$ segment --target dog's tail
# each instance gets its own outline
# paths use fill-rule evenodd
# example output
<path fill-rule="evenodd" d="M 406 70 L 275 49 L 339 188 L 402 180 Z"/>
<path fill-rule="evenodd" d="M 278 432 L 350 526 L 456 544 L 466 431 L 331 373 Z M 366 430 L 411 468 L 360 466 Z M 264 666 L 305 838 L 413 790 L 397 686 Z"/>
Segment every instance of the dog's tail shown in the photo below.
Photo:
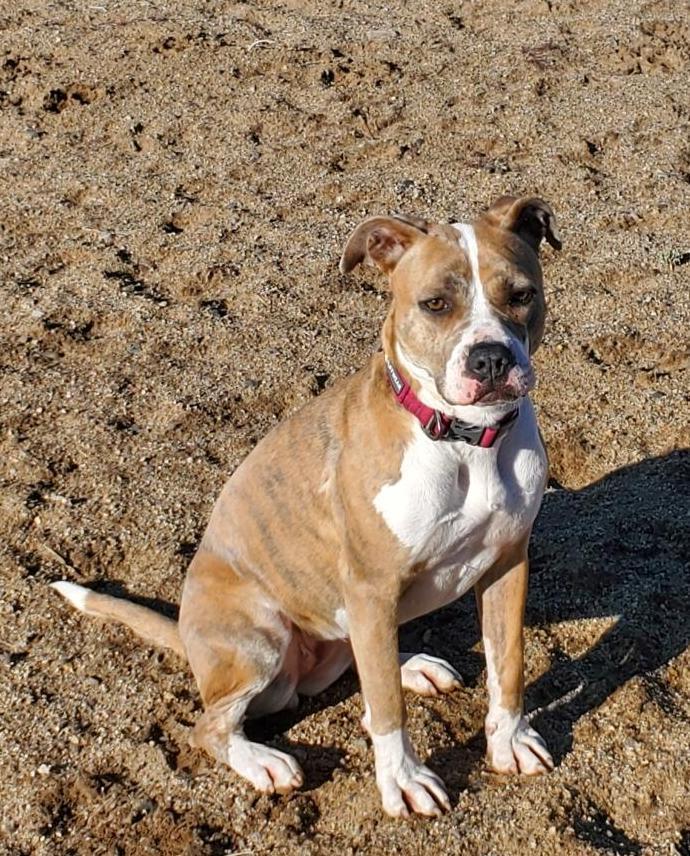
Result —
<path fill-rule="evenodd" d="M 171 649 L 186 659 L 185 653 L 179 633 L 177 621 L 162 615 L 153 610 L 124 599 L 96 592 L 79 585 L 66 581 L 51 582 L 51 587 L 57 591 L 77 609 L 84 613 L 106 619 L 120 622 L 151 643 Z"/>

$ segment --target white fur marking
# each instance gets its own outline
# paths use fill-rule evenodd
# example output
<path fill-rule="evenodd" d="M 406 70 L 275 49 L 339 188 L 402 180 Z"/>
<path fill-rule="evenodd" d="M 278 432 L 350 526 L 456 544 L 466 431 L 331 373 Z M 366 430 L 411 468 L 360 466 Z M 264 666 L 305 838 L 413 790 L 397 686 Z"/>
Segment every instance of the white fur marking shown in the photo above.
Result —
<path fill-rule="evenodd" d="M 381 795 L 384 810 L 390 815 L 396 817 L 406 817 L 409 813 L 408 803 L 412 811 L 429 816 L 439 816 L 442 809 L 448 810 L 450 806 L 443 784 L 439 777 L 421 763 L 410 743 L 407 731 L 403 729 L 398 729 L 384 735 L 372 735 L 376 766 L 376 779 Z"/>
<path fill-rule="evenodd" d="M 265 793 L 288 793 L 303 784 L 303 774 L 299 765 L 292 756 L 262 744 L 251 742 L 240 732 L 231 735 L 228 741 L 227 752 L 227 760 L 230 767 L 241 776 L 251 782 L 254 787 Z"/>
<path fill-rule="evenodd" d="M 374 506 L 401 543 L 410 550 L 412 562 L 425 561 L 427 569 L 423 577 L 416 579 L 401 601 L 401 621 L 429 612 L 461 596 L 495 560 L 501 547 L 523 536 L 536 517 L 546 474 L 546 458 L 539 436 L 533 409 L 528 399 L 521 401 L 519 416 L 508 434 L 493 449 L 478 449 L 464 443 L 432 442 L 415 423 L 412 438 L 404 453 L 398 480 L 384 485 L 374 499 Z"/>
<path fill-rule="evenodd" d="M 403 688 L 407 689 L 422 695 L 435 695 L 439 692 L 449 692 L 461 686 L 463 682 L 458 672 L 447 662 L 439 658 L 423 653 L 418 654 L 401 654 L 399 659 L 401 664 L 401 679 Z"/>
<path fill-rule="evenodd" d="M 361 723 L 363 729 L 371 736 L 371 710 L 366 700 L 364 705 L 365 709 L 365 712 L 362 718 Z"/>
<path fill-rule="evenodd" d="M 49 585 L 58 592 L 76 608 L 83 612 L 88 612 L 87 605 L 87 599 L 90 592 L 87 588 L 67 581 L 57 581 Z"/>
<path fill-rule="evenodd" d="M 345 608 L 341 607 L 336 610 L 335 615 L 335 620 L 337 627 L 341 630 L 343 635 L 342 638 L 348 637 L 349 633 L 348 615 Z"/>
<path fill-rule="evenodd" d="M 494 651 L 490 641 L 484 638 L 487 674 L 487 684 L 489 696 L 489 709 L 486 719 L 487 753 L 493 769 L 502 773 L 520 773 L 532 775 L 544 772 L 553 768 L 553 761 L 543 738 L 532 728 L 521 710 L 510 711 L 501 705 L 501 691 Z"/>
<path fill-rule="evenodd" d="M 472 278 L 473 297 L 472 304 L 472 314 L 473 326 L 495 321 L 490 305 L 486 299 L 479 271 L 478 245 L 473 225 L 461 223 L 453 225 L 460 233 L 463 245 L 470 263 Z"/>

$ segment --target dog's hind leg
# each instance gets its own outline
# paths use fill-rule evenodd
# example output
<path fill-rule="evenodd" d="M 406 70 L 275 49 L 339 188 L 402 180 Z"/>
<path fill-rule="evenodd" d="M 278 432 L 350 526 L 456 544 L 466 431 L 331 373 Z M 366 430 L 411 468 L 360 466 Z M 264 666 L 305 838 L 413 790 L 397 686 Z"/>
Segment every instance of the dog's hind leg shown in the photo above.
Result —
<path fill-rule="evenodd" d="M 291 756 L 270 747 L 249 741 L 242 730 L 245 715 L 258 715 L 278 711 L 296 702 L 298 663 L 292 653 L 293 628 L 255 583 L 240 578 L 228 564 L 202 548 L 190 566 L 183 592 L 180 613 L 180 635 L 206 709 L 193 730 L 192 743 L 229 766 L 261 791 L 287 793 L 303 783 L 303 774 L 298 764 Z"/>

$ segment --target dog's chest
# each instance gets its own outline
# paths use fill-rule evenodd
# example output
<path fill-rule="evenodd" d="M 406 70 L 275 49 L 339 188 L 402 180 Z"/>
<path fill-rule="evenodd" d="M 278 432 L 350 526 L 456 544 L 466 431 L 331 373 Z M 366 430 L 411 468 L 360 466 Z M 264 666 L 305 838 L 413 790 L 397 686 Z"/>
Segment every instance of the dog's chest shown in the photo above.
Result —
<path fill-rule="evenodd" d="M 427 606 L 434 608 L 458 597 L 490 567 L 504 547 L 519 540 L 531 527 L 540 505 L 546 473 L 546 459 L 531 408 L 521 415 L 514 428 L 497 449 L 480 449 L 457 443 L 431 442 L 419 431 L 404 454 L 399 479 L 381 489 L 375 499 L 376 508 L 397 538 L 410 552 L 411 564 L 425 566 L 423 577 L 413 583 L 412 589 L 426 588 L 433 601 Z"/>

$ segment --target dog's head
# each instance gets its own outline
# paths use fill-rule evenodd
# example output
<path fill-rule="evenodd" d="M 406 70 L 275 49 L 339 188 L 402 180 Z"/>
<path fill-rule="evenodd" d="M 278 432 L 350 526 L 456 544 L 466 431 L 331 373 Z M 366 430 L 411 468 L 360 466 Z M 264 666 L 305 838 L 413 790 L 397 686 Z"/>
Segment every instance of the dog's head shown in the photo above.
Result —
<path fill-rule="evenodd" d="M 535 382 L 530 358 L 542 339 L 546 309 L 538 252 L 543 238 L 559 250 L 561 245 L 551 207 L 539 198 L 502 197 L 472 224 L 441 225 L 401 216 L 368 218 L 348 237 L 339 268 L 346 273 L 365 260 L 389 275 L 389 287 L 394 299 L 382 333 L 386 354 L 417 381 L 428 403 L 454 413 L 459 417 L 487 423 L 529 391 Z"/>

